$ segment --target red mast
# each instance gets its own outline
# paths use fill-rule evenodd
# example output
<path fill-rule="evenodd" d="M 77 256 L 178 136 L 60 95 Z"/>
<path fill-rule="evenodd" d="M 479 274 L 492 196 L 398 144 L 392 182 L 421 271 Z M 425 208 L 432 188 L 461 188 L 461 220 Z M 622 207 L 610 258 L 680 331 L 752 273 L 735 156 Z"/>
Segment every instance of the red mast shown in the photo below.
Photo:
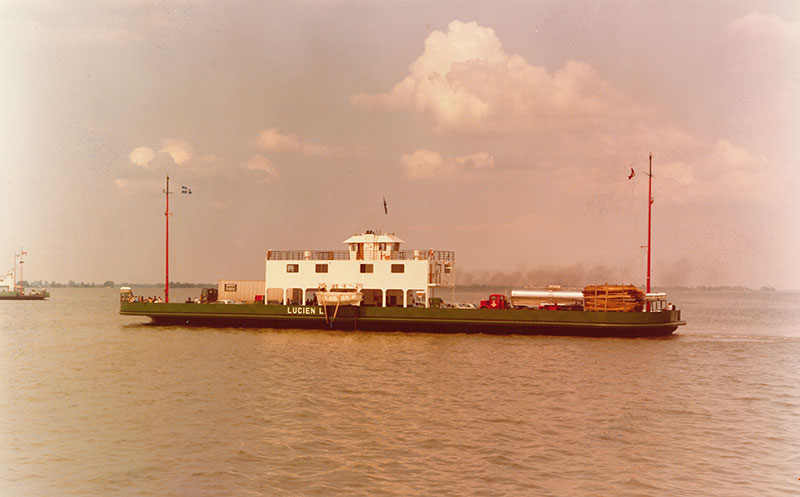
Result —
<path fill-rule="evenodd" d="M 23 279 L 23 265 L 24 261 L 22 260 L 23 256 L 28 254 L 21 247 L 19 255 L 15 253 L 15 262 L 13 270 L 14 276 L 14 287 L 13 289 L 15 292 L 18 287 L 24 294 L 24 291 L 22 288 L 21 282 Z M 19 280 L 16 280 L 16 267 L 17 263 L 16 262 L 17 258 L 19 258 L 19 266 L 20 270 L 19 275 Z M 20 286 L 16 285 L 17 281 L 20 281 Z"/>
<path fill-rule="evenodd" d="M 165 287 L 164 291 L 165 295 L 165 303 L 169 303 L 169 214 L 169 199 L 168 195 L 173 192 L 169 192 L 169 177 L 167 174 L 166 179 L 166 187 L 164 191 L 166 200 L 165 218 L 166 220 L 166 245 L 165 268 Z"/>
<path fill-rule="evenodd" d="M 649 156 L 649 171 L 648 175 L 649 177 L 648 200 L 648 229 L 647 252 L 647 269 L 646 292 L 650 294 L 651 288 L 651 207 L 653 202 L 652 193 L 652 153 Z M 650 312 L 650 302 L 647 300 L 647 311 Z"/>

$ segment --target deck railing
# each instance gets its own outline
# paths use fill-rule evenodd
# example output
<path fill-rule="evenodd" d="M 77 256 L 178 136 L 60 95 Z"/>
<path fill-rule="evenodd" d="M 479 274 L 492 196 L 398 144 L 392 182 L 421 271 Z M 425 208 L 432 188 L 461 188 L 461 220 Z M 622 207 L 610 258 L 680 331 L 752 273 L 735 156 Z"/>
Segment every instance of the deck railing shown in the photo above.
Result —
<path fill-rule="evenodd" d="M 315 251 L 267 251 L 266 260 L 296 261 L 307 260 L 350 260 L 351 256 L 349 251 L 343 250 Z M 385 256 L 384 259 L 389 260 L 433 260 L 439 262 L 455 261 L 455 251 L 429 250 L 411 250 L 393 251 Z M 367 251 L 364 257 L 357 260 L 382 260 L 381 253 L 377 250 L 373 252 Z"/>

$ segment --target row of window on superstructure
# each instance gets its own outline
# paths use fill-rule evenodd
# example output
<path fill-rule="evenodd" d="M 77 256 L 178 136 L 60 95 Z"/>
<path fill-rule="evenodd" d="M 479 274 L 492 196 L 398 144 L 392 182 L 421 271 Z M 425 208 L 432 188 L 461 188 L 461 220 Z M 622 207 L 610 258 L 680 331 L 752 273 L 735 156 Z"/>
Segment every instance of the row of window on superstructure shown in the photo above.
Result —
<path fill-rule="evenodd" d="M 360 264 L 360 273 L 374 273 L 374 264 L 365 264 Z M 405 273 L 405 264 L 391 264 L 391 273 Z M 286 264 L 286 273 L 298 273 L 300 268 L 300 264 Z M 315 264 L 315 273 L 328 273 L 329 265 L 327 264 Z"/>

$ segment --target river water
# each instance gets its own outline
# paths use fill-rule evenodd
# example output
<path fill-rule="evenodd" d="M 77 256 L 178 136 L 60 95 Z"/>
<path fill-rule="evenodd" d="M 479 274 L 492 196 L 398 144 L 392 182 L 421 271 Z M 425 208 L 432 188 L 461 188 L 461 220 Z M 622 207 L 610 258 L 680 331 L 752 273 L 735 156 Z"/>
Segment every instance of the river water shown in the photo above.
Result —
<path fill-rule="evenodd" d="M 670 295 L 689 323 L 670 338 L 632 339 L 422 334 L 162 327 L 146 326 L 147 319 L 118 316 L 116 289 L 55 289 L 49 302 L 0 302 L 0 496 L 331 496 L 495 496 L 499 495 L 646 496 L 799 496 L 800 492 L 800 293 L 737 293 L 681 292 Z M 173 300 L 182 300 L 199 290 L 173 290 Z"/>

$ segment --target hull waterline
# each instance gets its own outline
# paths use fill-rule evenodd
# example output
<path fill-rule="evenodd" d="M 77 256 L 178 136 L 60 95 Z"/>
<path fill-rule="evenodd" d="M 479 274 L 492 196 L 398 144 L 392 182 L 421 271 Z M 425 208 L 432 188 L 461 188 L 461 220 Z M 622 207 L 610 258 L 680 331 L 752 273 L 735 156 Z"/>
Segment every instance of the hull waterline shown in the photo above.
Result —
<path fill-rule="evenodd" d="M 469 333 L 537 335 L 638 337 L 670 335 L 685 322 L 680 319 L 680 311 L 642 312 L 604 312 L 516 309 L 501 310 L 479 309 L 378 307 L 364 307 L 346 306 L 339 309 L 335 319 L 320 306 L 246 304 L 132 303 L 122 302 L 119 314 L 131 316 L 148 316 L 156 325 L 268 328 L 293 328 L 441 333 Z"/>

